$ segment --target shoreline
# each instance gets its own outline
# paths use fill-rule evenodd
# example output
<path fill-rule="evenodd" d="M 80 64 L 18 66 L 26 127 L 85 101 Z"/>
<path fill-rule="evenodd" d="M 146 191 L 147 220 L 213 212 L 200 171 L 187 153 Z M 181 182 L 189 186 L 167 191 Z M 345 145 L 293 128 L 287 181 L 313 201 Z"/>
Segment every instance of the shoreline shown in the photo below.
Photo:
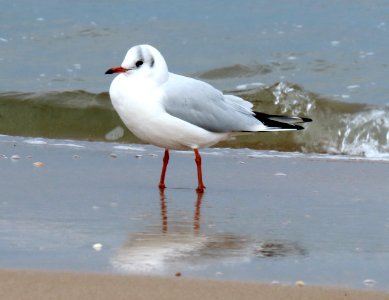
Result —
<path fill-rule="evenodd" d="M 382 300 L 389 299 L 389 293 L 373 291 L 364 291 L 340 288 L 316 286 L 294 286 L 271 285 L 259 283 L 182 278 L 153 277 L 149 276 L 132 276 L 97 274 L 16 270 L 0 270 L 0 298 L 4 300 L 13 300 L 22 299 L 37 300 L 54 299 L 58 300 L 67 299 L 82 299 L 86 300 L 113 299 L 117 300 L 126 299 L 162 299 L 178 299 L 182 300 L 203 299 L 247 299 L 290 300 L 327 299 L 336 300 L 340 299 L 367 300 L 378 299 Z"/>

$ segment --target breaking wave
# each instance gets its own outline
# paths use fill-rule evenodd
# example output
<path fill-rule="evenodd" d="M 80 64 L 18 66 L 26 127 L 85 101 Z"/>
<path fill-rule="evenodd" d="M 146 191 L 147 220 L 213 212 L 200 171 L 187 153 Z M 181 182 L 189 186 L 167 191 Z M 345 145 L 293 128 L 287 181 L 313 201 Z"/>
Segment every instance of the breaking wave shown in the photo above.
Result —
<path fill-rule="evenodd" d="M 268 113 L 307 116 L 313 119 L 312 123 L 306 125 L 306 130 L 295 132 L 262 133 L 240 136 L 236 140 L 220 143 L 217 147 L 245 148 L 316 153 L 341 154 L 369 157 L 389 157 L 389 107 L 385 106 L 381 107 L 364 104 L 350 103 L 335 101 L 310 92 L 305 91 L 302 87 L 284 82 L 280 82 L 272 86 L 246 90 L 233 91 L 232 93 L 252 102 L 255 110 Z M 113 109 L 107 93 L 92 93 L 84 91 L 68 91 L 64 92 L 36 93 L 0 93 L 0 133 L 10 135 L 88 140 L 114 140 L 125 143 L 141 143 L 125 127 Z"/>

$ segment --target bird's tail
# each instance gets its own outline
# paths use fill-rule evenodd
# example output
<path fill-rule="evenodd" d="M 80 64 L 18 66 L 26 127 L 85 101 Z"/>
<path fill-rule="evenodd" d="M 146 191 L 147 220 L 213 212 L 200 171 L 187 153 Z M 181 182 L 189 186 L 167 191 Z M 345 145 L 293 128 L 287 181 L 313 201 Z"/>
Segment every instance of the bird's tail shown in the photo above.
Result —
<path fill-rule="evenodd" d="M 285 116 L 279 115 L 272 115 L 264 113 L 258 112 L 254 112 L 255 114 L 254 116 L 268 128 L 263 131 L 280 131 L 301 130 L 305 128 L 297 124 L 307 123 L 308 122 L 312 122 L 312 119 L 304 117 Z"/>

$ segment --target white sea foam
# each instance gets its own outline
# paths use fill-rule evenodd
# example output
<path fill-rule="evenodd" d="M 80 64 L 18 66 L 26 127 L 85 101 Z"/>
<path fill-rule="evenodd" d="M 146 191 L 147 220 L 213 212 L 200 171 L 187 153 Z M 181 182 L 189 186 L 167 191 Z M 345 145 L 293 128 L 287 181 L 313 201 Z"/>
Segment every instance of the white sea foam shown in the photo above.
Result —
<path fill-rule="evenodd" d="M 340 148 L 341 152 L 353 155 L 361 155 L 370 158 L 389 158 L 389 111 L 381 109 L 374 109 L 364 112 L 360 112 L 359 114 L 347 116 L 344 121 L 346 125 L 345 131 L 341 133 L 342 142 Z"/>
<path fill-rule="evenodd" d="M 106 132 L 105 139 L 111 141 L 117 140 L 124 136 L 124 131 L 123 127 L 119 126 L 117 126 L 107 133 Z"/>
<path fill-rule="evenodd" d="M 113 146 L 114 149 L 120 150 L 124 150 L 141 151 L 147 151 L 143 148 L 145 147 L 130 145 L 116 145 L 118 146 Z"/>
<path fill-rule="evenodd" d="M 50 144 L 50 146 L 68 147 L 79 148 L 83 148 L 86 146 L 70 143 L 52 143 L 54 144 Z"/>
<path fill-rule="evenodd" d="M 23 141 L 28 144 L 43 145 L 47 144 L 47 142 L 41 139 L 37 138 L 38 139 L 28 139 Z"/>
<path fill-rule="evenodd" d="M 260 82 L 253 82 L 251 83 L 246 83 L 238 85 L 236 87 L 237 90 L 247 90 L 260 87 L 263 86 L 265 86 L 265 84 Z"/>

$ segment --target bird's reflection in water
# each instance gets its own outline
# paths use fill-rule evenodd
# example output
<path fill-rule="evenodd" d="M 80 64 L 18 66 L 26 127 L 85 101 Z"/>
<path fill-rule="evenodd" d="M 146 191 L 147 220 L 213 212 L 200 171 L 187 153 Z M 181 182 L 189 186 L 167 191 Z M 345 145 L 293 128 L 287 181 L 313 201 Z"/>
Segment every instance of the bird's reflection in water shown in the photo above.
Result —
<path fill-rule="evenodd" d="M 166 200 L 164 192 L 164 190 L 160 190 L 160 201 L 161 209 L 162 227 L 162 233 L 167 233 L 168 229 L 168 220 L 167 211 Z"/>
<path fill-rule="evenodd" d="M 162 233 L 167 233 L 168 229 L 168 218 L 166 201 L 166 197 L 163 189 L 161 190 L 160 191 L 160 201 L 161 209 L 162 229 Z M 204 194 L 202 193 L 196 193 L 197 197 L 195 205 L 194 219 L 193 224 L 194 234 L 199 234 L 200 224 L 200 214 L 202 199 Z"/>
<path fill-rule="evenodd" d="M 193 219 L 190 223 L 177 221 L 175 217 L 169 223 L 168 208 L 165 193 L 161 189 L 159 202 L 160 200 L 161 221 L 160 230 L 156 231 L 156 227 L 151 227 L 148 231 L 131 234 L 126 242 L 111 259 L 112 266 L 120 272 L 133 273 L 161 274 L 181 268 L 186 267 L 194 269 L 204 269 L 211 265 L 222 263 L 244 263 L 259 257 L 269 257 L 291 255 L 303 255 L 306 253 L 295 243 L 275 241 L 265 241 L 259 242 L 249 237 L 228 233 L 219 233 L 215 232 L 207 226 L 205 230 L 201 230 L 201 206 L 204 194 L 198 192 L 195 201 L 195 206 Z"/>

